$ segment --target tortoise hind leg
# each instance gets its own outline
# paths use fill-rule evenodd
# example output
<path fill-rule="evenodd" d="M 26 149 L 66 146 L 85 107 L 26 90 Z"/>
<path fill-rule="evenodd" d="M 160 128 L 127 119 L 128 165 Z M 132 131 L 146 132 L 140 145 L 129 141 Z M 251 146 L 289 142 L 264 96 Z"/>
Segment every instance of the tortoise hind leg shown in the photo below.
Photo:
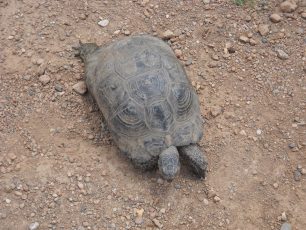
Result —
<path fill-rule="evenodd" d="M 190 144 L 192 145 L 183 146 L 178 148 L 180 154 L 185 161 L 191 168 L 194 173 L 199 177 L 201 178 L 205 178 L 208 164 L 206 159 L 204 155 L 197 144 Z"/>
<path fill-rule="evenodd" d="M 132 162 L 135 168 L 138 169 L 146 171 L 151 170 L 156 168 L 157 164 L 158 158 L 153 157 L 149 159 L 142 159 L 138 157 L 138 158 L 131 159 Z"/>
<path fill-rule="evenodd" d="M 160 172 L 162 176 L 165 180 L 173 180 L 174 178 L 178 173 L 180 169 L 179 153 L 178 152 L 177 148 L 173 146 L 170 146 L 170 147 L 166 149 L 159 155 L 158 166 Z"/>

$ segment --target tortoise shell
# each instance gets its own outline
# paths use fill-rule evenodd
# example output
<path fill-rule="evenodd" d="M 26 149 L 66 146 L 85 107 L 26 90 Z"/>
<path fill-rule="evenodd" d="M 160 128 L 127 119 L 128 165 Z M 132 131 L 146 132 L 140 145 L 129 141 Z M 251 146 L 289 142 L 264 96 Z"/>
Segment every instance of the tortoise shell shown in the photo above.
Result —
<path fill-rule="evenodd" d="M 157 163 L 158 156 L 162 151 L 170 146 L 183 146 L 198 142 L 202 137 L 202 120 L 200 114 L 199 100 L 187 77 L 185 70 L 174 54 L 170 47 L 162 40 L 146 35 L 128 37 L 104 47 L 100 47 L 86 59 L 86 83 L 104 116 L 113 139 L 121 151 L 131 158 L 136 165 L 145 168 L 149 168 Z"/>

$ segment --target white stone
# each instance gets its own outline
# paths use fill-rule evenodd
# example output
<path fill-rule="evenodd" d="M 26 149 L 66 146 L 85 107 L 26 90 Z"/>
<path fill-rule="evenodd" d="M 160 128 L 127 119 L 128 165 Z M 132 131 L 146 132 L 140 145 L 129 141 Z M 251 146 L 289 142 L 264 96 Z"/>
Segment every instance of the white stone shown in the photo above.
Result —
<path fill-rule="evenodd" d="M 105 27 L 109 24 L 109 20 L 108 19 L 104 19 L 100 21 L 99 20 L 98 25 L 100 25 L 101 27 Z"/>

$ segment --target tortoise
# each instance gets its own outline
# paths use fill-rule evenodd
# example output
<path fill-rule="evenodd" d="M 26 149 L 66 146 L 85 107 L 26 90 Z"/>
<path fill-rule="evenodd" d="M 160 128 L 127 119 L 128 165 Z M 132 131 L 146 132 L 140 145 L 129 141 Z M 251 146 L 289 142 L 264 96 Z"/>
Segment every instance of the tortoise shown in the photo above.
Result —
<path fill-rule="evenodd" d="M 178 173 L 180 169 L 180 157 L 187 163 L 198 177 L 202 178 L 206 176 L 207 162 L 205 157 L 197 144 L 203 136 L 202 126 L 203 122 L 200 112 L 200 105 L 197 95 L 189 81 L 183 67 L 171 49 L 163 40 L 149 35 L 136 35 L 112 43 L 107 46 L 101 47 L 94 43 L 81 43 L 77 48 L 77 53 L 85 64 L 86 85 L 102 113 L 105 119 L 113 140 L 119 148 L 133 163 L 136 168 L 147 170 L 158 167 L 163 179 L 172 180 Z"/>

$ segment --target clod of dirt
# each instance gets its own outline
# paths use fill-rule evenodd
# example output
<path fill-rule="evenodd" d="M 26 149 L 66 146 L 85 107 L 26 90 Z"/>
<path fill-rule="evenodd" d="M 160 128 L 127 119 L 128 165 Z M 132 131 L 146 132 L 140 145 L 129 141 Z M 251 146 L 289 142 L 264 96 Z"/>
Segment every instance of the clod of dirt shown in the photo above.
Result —
<path fill-rule="evenodd" d="M 287 0 L 285 1 L 280 4 L 280 8 L 282 12 L 286 13 L 290 13 L 294 11 L 295 11 L 295 10 L 297 7 L 297 5 L 295 1 L 293 0 Z"/>
<path fill-rule="evenodd" d="M 172 38 L 176 35 L 170 30 L 165 30 L 167 31 L 163 32 L 162 37 L 161 35 L 162 39 L 167 40 Z"/>
<path fill-rule="evenodd" d="M 43 75 L 39 77 L 39 81 L 44 85 L 48 84 L 50 81 L 51 80 L 49 76 L 47 75 Z"/>
<path fill-rule="evenodd" d="M 259 25 L 258 29 L 259 33 L 263 36 L 266 36 L 269 32 L 269 25 L 265 24 L 260 24 L 262 25 Z"/>

